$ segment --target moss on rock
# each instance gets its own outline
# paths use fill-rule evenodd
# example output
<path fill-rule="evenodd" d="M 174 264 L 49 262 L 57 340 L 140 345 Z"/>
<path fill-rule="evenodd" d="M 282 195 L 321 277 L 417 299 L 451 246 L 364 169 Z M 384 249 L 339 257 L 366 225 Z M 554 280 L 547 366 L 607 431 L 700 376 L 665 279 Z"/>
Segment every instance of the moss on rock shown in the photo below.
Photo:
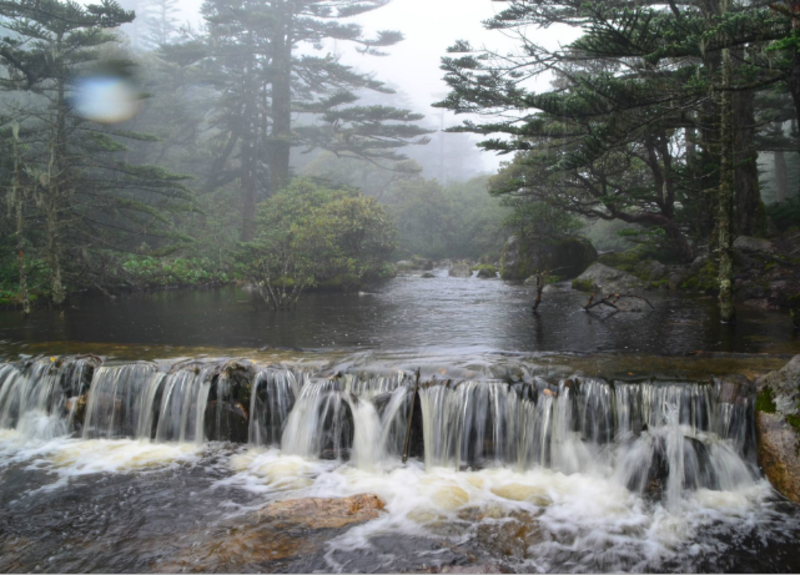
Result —
<path fill-rule="evenodd" d="M 771 387 L 766 386 L 758 393 L 755 406 L 756 412 L 775 413 L 776 409 L 776 405 L 774 399 L 774 395 Z"/>
<path fill-rule="evenodd" d="M 594 286 L 592 280 L 587 279 L 583 280 L 577 278 L 572 281 L 572 289 L 573 289 L 585 292 L 589 292 L 593 291 Z"/>

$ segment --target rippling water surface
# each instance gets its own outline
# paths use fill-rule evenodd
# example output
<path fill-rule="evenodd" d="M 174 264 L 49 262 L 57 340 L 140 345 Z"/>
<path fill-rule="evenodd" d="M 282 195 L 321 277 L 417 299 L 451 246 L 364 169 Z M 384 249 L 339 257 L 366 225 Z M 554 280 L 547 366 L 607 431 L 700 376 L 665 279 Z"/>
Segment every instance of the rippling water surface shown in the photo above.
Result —
<path fill-rule="evenodd" d="M 739 379 L 712 382 L 711 375 L 755 375 L 783 364 L 800 346 L 785 314 L 741 310 L 737 327 L 720 326 L 713 298 L 647 294 L 656 309 L 611 314 L 583 312 L 586 295 L 568 290 L 547 293 L 537 315 L 531 314 L 532 288 L 498 280 L 450 279 L 440 269 L 436 278 L 401 277 L 367 294 L 309 294 L 297 311 L 276 313 L 254 305 L 248 292 L 235 288 L 129 296 L 110 301 L 88 297 L 61 313 L 38 309 L 27 321 L 15 312 L 0 312 L 0 360 L 0 403 L 0 521 L 0 572 L 663 572 L 800 572 L 800 513 L 760 476 L 753 454 L 752 395 Z M 244 430 L 249 443 L 207 440 L 201 418 L 221 417 L 218 407 L 203 411 L 203 401 L 221 402 L 236 379 L 214 379 L 240 355 L 254 396 L 236 412 L 265 420 Z M 323 500 L 374 493 L 385 506 L 370 520 L 333 522 Z M 74 423 L 78 394 L 86 394 L 81 372 L 70 363 L 92 371 L 86 432 Z M 298 517 L 276 514 L 272 505 L 312 498 L 321 511 Z M 407 417 L 423 417 L 408 463 L 401 462 Z M 101 358 L 59 359 L 58 354 L 97 353 Z M 420 367 L 424 388 L 416 392 L 414 370 Z M 653 475 L 637 474 L 637 466 L 653 468 Z"/>
<path fill-rule="evenodd" d="M 437 270 L 437 278 L 400 277 L 368 293 L 306 294 L 295 312 L 271 312 L 245 291 L 235 288 L 201 291 L 171 291 L 122 297 L 114 301 L 90 297 L 59 313 L 39 309 L 26 321 L 19 312 L 0 312 L 0 340 L 32 342 L 60 341 L 256 348 L 271 346 L 323 349 L 437 350 L 469 353 L 486 350 L 581 352 L 607 351 L 676 354 L 699 350 L 735 352 L 800 353 L 800 342 L 786 313 L 739 309 L 739 323 L 734 329 L 720 324 L 715 297 L 673 296 L 665 292 L 647 292 L 655 310 L 611 314 L 597 310 L 587 313 L 582 310 L 588 295 L 568 289 L 544 295 L 544 302 L 534 317 L 530 310 L 535 294 L 532 287 L 496 280 L 449 278 L 444 270 Z"/>

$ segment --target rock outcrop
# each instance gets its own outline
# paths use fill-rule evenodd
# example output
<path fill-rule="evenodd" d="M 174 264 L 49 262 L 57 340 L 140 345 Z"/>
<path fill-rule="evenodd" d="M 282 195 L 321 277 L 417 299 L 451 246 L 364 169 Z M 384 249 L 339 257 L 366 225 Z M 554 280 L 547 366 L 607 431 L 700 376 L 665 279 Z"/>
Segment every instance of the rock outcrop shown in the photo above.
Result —
<path fill-rule="evenodd" d="M 757 380 L 756 423 L 758 438 L 758 461 L 766 476 L 777 490 L 793 501 L 800 502 L 800 354 L 780 370 L 771 372 Z"/>
<path fill-rule="evenodd" d="M 523 280 L 529 277 L 536 271 L 551 271 L 553 275 L 571 279 L 577 276 L 597 259 L 597 252 L 587 238 L 575 237 L 547 240 L 538 240 L 530 245 L 517 235 L 509 237 L 503 251 L 500 274 L 503 279 L 514 279 Z"/>
<path fill-rule="evenodd" d="M 585 291 L 592 291 L 604 294 L 621 293 L 626 293 L 640 291 L 648 287 L 643 281 L 633 275 L 614 268 L 609 267 L 603 264 L 594 263 L 573 282 L 573 288 Z"/>
<path fill-rule="evenodd" d="M 460 262 L 453 265 L 449 272 L 449 277 L 466 278 L 471 277 L 472 273 L 469 264 Z"/>

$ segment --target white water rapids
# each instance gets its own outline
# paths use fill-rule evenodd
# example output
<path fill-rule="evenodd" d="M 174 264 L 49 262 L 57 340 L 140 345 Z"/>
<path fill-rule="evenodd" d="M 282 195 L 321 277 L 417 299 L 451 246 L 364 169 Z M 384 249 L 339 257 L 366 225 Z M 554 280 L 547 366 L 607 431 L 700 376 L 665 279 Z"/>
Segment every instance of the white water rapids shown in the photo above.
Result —
<path fill-rule="evenodd" d="M 552 381 L 525 375 L 516 381 L 419 379 L 411 372 L 352 370 L 325 374 L 298 366 L 262 365 L 242 360 L 192 362 L 103 364 L 96 358 L 44 358 L 0 365 L 0 469 L 25 469 L 52 477 L 27 493 L 30 498 L 42 490 L 68 490 L 75 479 L 95 474 L 149 473 L 168 468 L 213 470 L 210 490 L 241 489 L 266 503 L 277 499 L 375 494 L 386 504 L 381 516 L 331 537 L 321 570 L 346 571 L 359 567 L 347 559 L 383 535 L 432 538 L 491 551 L 492 546 L 512 546 L 500 554 L 513 569 L 544 571 L 599 571 L 692 570 L 707 557 L 723 555 L 743 527 L 769 536 L 785 528 L 787 519 L 776 520 L 776 495 L 755 466 L 752 391 L 746 384 L 721 381 L 610 381 L 582 376 Z M 392 553 L 386 552 L 376 570 L 392 570 Z M 521 526 L 516 536 L 502 530 L 512 524 Z M 426 564 L 436 565 L 437 552 L 431 552 Z M 727 533 L 723 538 L 707 536 L 709 530 Z"/>

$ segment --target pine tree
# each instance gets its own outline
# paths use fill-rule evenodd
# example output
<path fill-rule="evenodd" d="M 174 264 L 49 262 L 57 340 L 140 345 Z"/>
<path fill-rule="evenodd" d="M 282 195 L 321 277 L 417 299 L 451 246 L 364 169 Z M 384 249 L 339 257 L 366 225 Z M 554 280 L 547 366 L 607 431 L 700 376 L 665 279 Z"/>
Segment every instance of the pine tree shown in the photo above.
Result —
<path fill-rule="evenodd" d="M 81 117 L 76 109 L 81 83 L 97 81 L 101 72 L 107 80 L 110 72 L 121 78 L 130 67 L 130 62 L 122 61 L 100 63 L 100 51 L 116 38 L 109 30 L 133 19 L 133 15 L 109 0 L 90 6 L 56 0 L 22 0 L 0 5 L 0 15 L 6 20 L 5 26 L 13 35 L 0 39 L 0 59 L 7 72 L 0 85 L 7 92 L 26 96 L 14 111 L 9 126 L 15 135 L 3 141 L 4 153 L 15 158 L 15 171 L 23 170 L 25 183 L 17 175 L 5 180 L 17 191 L 22 184 L 35 201 L 34 221 L 44 229 L 40 242 L 50 273 L 50 296 L 55 305 L 65 301 L 65 281 L 91 282 L 93 259 L 98 250 L 116 249 L 133 250 L 143 241 L 150 241 L 163 251 L 185 240 L 169 230 L 169 213 L 189 206 L 189 193 L 179 182 L 184 178 L 155 167 L 132 165 L 117 157 L 127 149 L 118 139 L 149 140 L 147 136 L 105 126 Z"/>
<path fill-rule="evenodd" d="M 394 44 L 403 37 L 396 32 L 382 32 L 372 39 L 365 37 L 359 25 L 338 23 L 342 19 L 378 8 L 387 0 L 207 0 L 202 9 L 208 30 L 190 42 L 162 49 L 163 57 L 171 62 L 181 62 L 206 82 L 214 86 L 220 96 L 211 113 L 211 132 L 217 144 L 217 154 L 209 168 L 208 190 L 236 179 L 240 181 L 243 196 L 241 237 L 244 242 L 253 239 L 255 231 L 254 207 L 258 199 L 268 197 L 287 183 L 290 173 L 291 148 L 305 145 L 306 151 L 321 148 L 343 155 L 402 161 L 405 157 L 396 150 L 410 143 L 425 143 L 425 130 L 412 125 L 422 117 L 407 111 L 379 106 L 354 106 L 358 99 L 354 92 L 365 89 L 392 92 L 381 83 L 342 64 L 334 55 L 317 56 L 309 54 L 308 48 L 321 50 L 327 40 L 355 43 L 364 54 L 379 55 L 377 48 Z M 318 120 L 293 127 L 293 114 Z"/>

